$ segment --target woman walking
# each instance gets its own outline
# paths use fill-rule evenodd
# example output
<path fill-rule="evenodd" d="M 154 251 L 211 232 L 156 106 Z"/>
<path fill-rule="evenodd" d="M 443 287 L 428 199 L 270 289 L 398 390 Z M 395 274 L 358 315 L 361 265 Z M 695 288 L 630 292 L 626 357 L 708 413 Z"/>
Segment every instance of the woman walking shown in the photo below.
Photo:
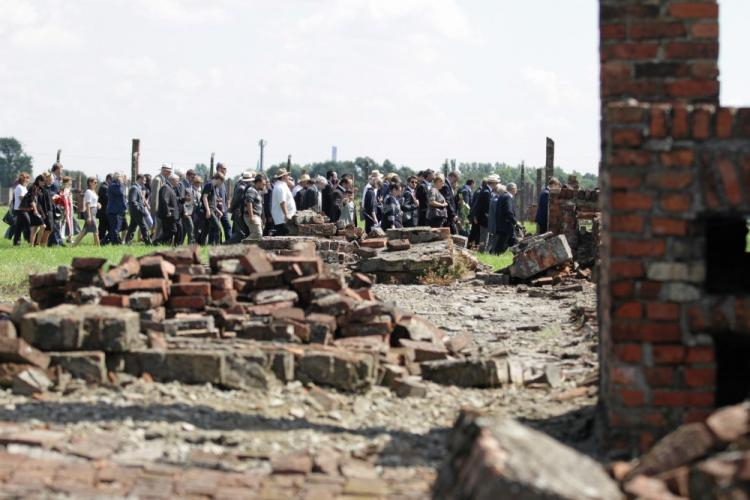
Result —
<path fill-rule="evenodd" d="M 96 216 L 100 206 L 98 202 L 98 196 L 96 191 L 98 180 L 92 176 L 87 179 L 87 189 L 84 194 L 83 205 L 81 209 L 81 213 L 85 218 L 85 222 L 84 226 L 72 246 L 77 246 L 85 235 L 89 233 L 93 234 L 95 245 L 100 247 L 100 242 L 99 235 L 96 223 Z"/>
<path fill-rule="evenodd" d="M 61 231 L 60 230 L 61 236 L 67 243 L 71 243 L 74 231 L 73 218 L 73 202 L 71 189 L 72 187 L 72 178 L 67 176 L 62 178 L 61 191 L 53 198 L 56 205 L 59 206 L 62 212 Z"/>
<path fill-rule="evenodd" d="M 428 204 L 427 217 L 429 225 L 436 228 L 445 226 L 447 219 L 447 210 L 448 204 L 440 191 L 443 187 L 445 183 L 445 177 L 441 174 L 437 174 L 434 179 L 433 184 L 428 193 Z"/>
<path fill-rule="evenodd" d="M 30 221 L 28 211 L 22 210 L 21 207 L 22 202 L 28 191 L 27 187 L 29 180 L 29 174 L 24 172 L 19 175 L 17 180 L 17 184 L 14 190 L 13 197 L 13 213 L 14 217 L 13 238 L 13 246 L 20 246 L 20 239 L 22 234 L 26 241 L 30 241 Z"/>

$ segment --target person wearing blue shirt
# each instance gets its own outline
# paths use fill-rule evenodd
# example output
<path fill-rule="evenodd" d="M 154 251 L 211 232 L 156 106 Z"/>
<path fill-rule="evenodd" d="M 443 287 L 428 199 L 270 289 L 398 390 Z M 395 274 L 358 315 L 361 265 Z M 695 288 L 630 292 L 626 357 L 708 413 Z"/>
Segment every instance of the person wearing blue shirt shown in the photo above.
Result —
<path fill-rule="evenodd" d="M 116 172 L 107 190 L 107 196 L 108 200 L 106 209 L 109 226 L 109 230 L 107 236 L 107 242 L 117 246 L 122 243 L 120 235 L 122 228 L 125 214 L 127 211 L 127 198 L 125 188 L 122 182 L 122 174 Z"/>

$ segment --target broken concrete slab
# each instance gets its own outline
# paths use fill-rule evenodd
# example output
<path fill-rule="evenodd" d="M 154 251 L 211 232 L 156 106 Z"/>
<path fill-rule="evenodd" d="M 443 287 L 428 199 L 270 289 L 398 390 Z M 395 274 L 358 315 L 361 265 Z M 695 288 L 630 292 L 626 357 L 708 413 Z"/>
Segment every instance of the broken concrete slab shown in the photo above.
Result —
<path fill-rule="evenodd" d="M 36 367 L 29 367 L 19 373 L 13 378 L 12 389 L 14 394 L 29 396 L 45 392 L 51 388 L 53 384 L 44 371 Z"/>
<path fill-rule="evenodd" d="M 487 498 L 562 499 L 579 500 L 583 499 L 612 500 L 623 498 L 617 485 L 597 462 L 540 432 L 527 427 L 507 417 L 501 416 L 483 416 L 474 411 L 462 411 L 449 436 L 446 455 L 433 489 L 433 498 L 439 499 L 460 498 Z"/>
<path fill-rule="evenodd" d="M 53 308 L 25 315 L 21 324 L 21 337 L 30 344 L 42 350 L 52 351 L 99 350 L 107 352 L 123 352 L 141 346 L 139 313 L 122 308 L 91 305 L 78 306 L 65 304 Z"/>
<path fill-rule="evenodd" d="M 50 363 L 50 358 L 46 353 L 42 352 L 28 344 L 23 338 L 0 338 L 0 363 L 16 363 L 33 365 L 46 370 Z"/>
<path fill-rule="evenodd" d="M 73 377 L 82 379 L 88 382 L 99 383 L 105 382 L 107 373 L 106 364 L 105 353 L 100 351 L 76 351 L 72 352 L 50 352 L 51 366 L 59 366 L 69 372 Z"/>
<path fill-rule="evenodd" d="M 455 385 L 461 387 L 476 387 L 480 388 L 497 387 L 510 382 L 509 365 L 506 360 L 490 359 L 461 359 L 455 360 L 431 361 L 420 364 L 423 379 L 445 385 Z"/>
<path fill-rule="evenodd" d="M 368 389 L 376 382 L 377 364 L 373 356 L 334 350 L 307 350 L 299 360 L 296 367 L 296 378 L 304 382 L 311 382 L 319 385 L 330 386 L 346 392 L 360 392 Z"/>
<path fill-rule="evenodd" d="M 528 279 L 538 275 L 547 270 L 573 260 L 572 252 L 565 236 L 548 233 L 523 242 L 514 248 L 514 260 L 510 267 L 510 276 L 518 279 Z"/>

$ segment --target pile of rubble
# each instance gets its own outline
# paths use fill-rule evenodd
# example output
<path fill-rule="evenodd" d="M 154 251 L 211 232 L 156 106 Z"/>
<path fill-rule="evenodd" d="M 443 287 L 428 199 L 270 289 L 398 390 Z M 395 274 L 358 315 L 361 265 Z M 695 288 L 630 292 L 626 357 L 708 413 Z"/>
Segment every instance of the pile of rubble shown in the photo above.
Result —
<path fill-rule="evenodd" d="M 488 284 L 528 284 L 534 286 L 557 285 L 566 285 L 575 280 L 592 280 L 592 268 L 582 268 L 575 259 L 567 239 L 565 235 L 557 235 L 551 232 L 545 234 L 525 237 L 515 246 L 510 249 L 513 255 L 513 263 L 495 275 L 482 274 L 478 277 Z"/>
<path fill-rule="evenodd" d="M 251 244 L 211 248 L 208 266 L 202 264 L 197 248 L 164 251 L 139 258 L 125 256 L 118 265 L 108 266 L 105 258 L 78 258 L 54 272 L 30 275 L 30 301 L 22 300 L 1 308 L 0 384 L 11 385 L 18 394 L 40 393 L 72 376 L 92 382 L 116 384 L 130 376 L 195 384 L 209 383 L 229 388 L 267 388 L 279 382 L 299 381 L 349 392 L 365 392 L 374 384 L 385 384 L 402 396 L 419 396 L 427 393 L 421 378 L 439 383 L 478 387 L 493 387 L 522 381 L 522 370 L 501 354 L 496 357 L 480 357 L 467 334 L 449 338 L 430 322 L 377 300 L 370 288 L 373 277 L 355 272 L 348 279 L 327 267 L 316 253 L 314 243 L 297 241 L 291 254 L 270 254 Z"/>
<path fill-rule="evenodd" d="M 620 481 L 624 492 L 633 497 L 652 499 L 703 498 L 730 498 L 737 499 L 750 497 L 750 402 L 723 408 L 714 412 L 705 421 L 685 424 L 661 440 L 647 453 L 633 463 L 615 463 L 612 467 L 612 475 Z"/>
<path fill-rule="evenodd" d="M 389 229 L 380 237 L 370 237 L 360 242 L 359 254 L 362 259 L 357 265 L 357 270 L 375 275 L 379 283 L 405 284 L 419 283 L 429 272 L 448 275 L 458 278 L 465 277 L 482 266 L 466 249 L 467 241 L 466 237 L 451 235 L 449 228 L 414 227 L 414 228 Z"/>

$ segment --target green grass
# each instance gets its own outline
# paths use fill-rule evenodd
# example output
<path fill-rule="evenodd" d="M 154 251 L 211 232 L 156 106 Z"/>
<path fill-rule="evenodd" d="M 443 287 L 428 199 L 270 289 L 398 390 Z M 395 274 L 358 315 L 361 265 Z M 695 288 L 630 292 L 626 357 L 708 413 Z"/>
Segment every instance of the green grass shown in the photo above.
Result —
<path fill-rule="evenodd" d="M 492 267 L 493 271 L 496 271 L 504 268 L 510 265 L 513 260 L 513 254 L 509 251 L 507 251 L 500 255 L 495 255 L 484 253 L 480 253 L 476 254 L 478 260 L 484 264 Z M 526 221 L 523 223 L 527 234 L 532 235 L 536 233 L 536 224 L 532 222 Z"/>
<path fill-rule="evenodd" d="M 123 256 L 129 254 L 137 257 L 143 255 L 155 252 L 161 247 L 146 246 L 141 243 L 135 243 L 131 245 L 109 246 L 95 247 L 92 235 L 86 235 L 78 247 L 31 247 L 23 241 L 20 247 L 12 247 L 12 241 L 3 237 L 8 226 L 0 222 L 0 281 L 0 301 L 11 301 L 23 295 L 28 295 L 28 275 L 34 273 L 55 271 L 59 266 L 69 265 L 74 257 L 98 257 L 107 258 L 110 263 L 117 264 Z M 4 215 L 6 208 L 0 209 L 0 219 Z M 207 260 L 207 248 L 204 248 L 204 260 Z"/>

